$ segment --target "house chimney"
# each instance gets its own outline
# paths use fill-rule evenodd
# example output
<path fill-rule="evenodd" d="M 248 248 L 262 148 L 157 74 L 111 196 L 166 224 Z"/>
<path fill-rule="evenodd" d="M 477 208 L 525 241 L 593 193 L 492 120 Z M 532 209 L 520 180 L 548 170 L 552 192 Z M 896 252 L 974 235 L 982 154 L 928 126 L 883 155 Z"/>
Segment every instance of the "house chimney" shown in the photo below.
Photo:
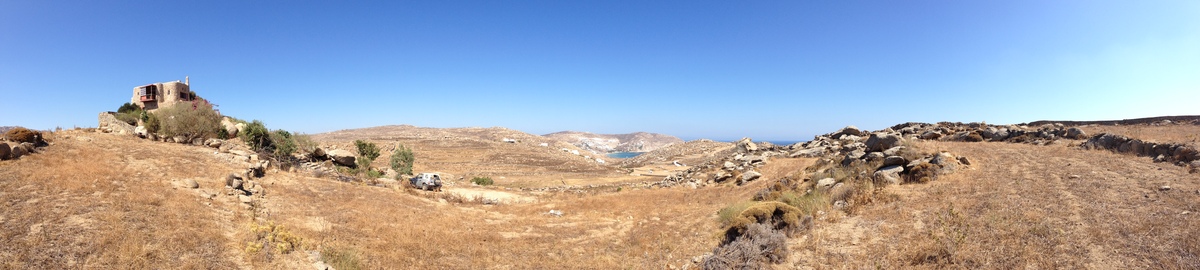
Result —
<path fill-rule="evenodd" d="M 189 76 L 185 76 L 185 82 L 184 80 L 185 85 L 191 86 L 190 85 L 190 80 Z"/>

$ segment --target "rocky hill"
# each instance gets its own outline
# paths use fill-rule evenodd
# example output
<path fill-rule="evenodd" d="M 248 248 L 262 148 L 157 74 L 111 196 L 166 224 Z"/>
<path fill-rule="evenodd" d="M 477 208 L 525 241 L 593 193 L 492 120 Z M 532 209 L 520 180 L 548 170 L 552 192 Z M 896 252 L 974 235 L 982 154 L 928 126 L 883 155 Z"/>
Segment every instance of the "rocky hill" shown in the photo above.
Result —
<path fill-rule="evenodd" d="M 493 177 L 499 181 L 522 187 L 530 187 L 561 184 L 568 181 L 561 179 L 565 174 L 571 178 L 593 178 L 602 176 L 613 181 L 622 181 L 624 174 L 601 156 L 593 154 L 567 143 L 540 136 L 500 127 L 434 128 L 405 125 L 394 125 L 356 129 L 343 130 L 312 135 L 313 139 L 328 149 L 342 149 L 354 152 L 353 140 L 366 140 L 377 144 L 381 149 L 381 155 L 375 162 L 375 166 L 386 167 L 392 151 L 400 143 L 414 150 L 416 157 L 415 170 L 423 172 L 440 172 L 456 178 L 480 176 Z"/>
<path fill-rule="evenodd" d="M 623 134 L 597 134 L 585 132 L 569 131 L 564 131 L 544 135 L 542 136 L 554 140 L 568 143 L 582 149 L 596 153 L 631 152 L 646 152 L 653 151 L 666 146 L 677 143 L 682 143 L 683 140 L 673 136 L 662 134 L 642 132 Z"/>

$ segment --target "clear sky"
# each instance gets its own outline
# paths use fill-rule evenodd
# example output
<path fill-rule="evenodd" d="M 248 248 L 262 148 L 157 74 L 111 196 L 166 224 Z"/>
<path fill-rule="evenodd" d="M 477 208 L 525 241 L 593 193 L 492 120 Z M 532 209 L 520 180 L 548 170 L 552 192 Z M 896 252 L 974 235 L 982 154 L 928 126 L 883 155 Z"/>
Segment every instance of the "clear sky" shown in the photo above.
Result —
<path fill-rule="evenodd" d="M 1093 120 L 1200 114 L 1200 1 L 423 1 L 0 1 L 0 125 L 18 125 L 41 129 L 95 125 L 98 112 L 116 110 L 138 85 L 191 78 L 192 88 L 229 116 L 262 120 L 270 127 L 310 133 L 393 124 L 439 127 L 500 126 L 537 134 L 568 130 L 603 133 L 656 132 L 692 139 L 806 140 L 846 125 L 878 130 L 901 122 L 974 121 L 1017 123 L 1039 120 Z"/>

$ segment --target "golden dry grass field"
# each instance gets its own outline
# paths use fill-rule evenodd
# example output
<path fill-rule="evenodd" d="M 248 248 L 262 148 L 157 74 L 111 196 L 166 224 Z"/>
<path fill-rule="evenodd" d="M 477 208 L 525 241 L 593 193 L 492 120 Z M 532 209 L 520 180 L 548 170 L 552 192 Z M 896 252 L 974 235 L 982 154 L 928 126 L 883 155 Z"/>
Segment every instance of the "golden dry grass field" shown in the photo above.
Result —
<path fill-rule="evenodd" d="M 454 177 L 442 193 L 342 182 L 303 171 L 270 170 L 258 182 L 267 190 L 249 207 L 225 193 L 223 176 L 243 169 L 207 148 L 149 141 L 121 135 L 68 131 L 46 136 L 53 144 L 40 153 L 0 163 L 0 269 L 118 268 L 139 269 L 311 269 L 316 255 L 339 269 L 639 269 L 695 268 L 694 259 L 711 251 L 722 239 L 718 210 L 748 199 L 775 180 L 802 170 L 815 160 L 774 158 L 761 170 L 764 179 L 740 186 L 650 188 L 602 186 L 558 192 L 525 191 L 517 188 L 659 181 L 661 177 L 632 176 L 637 169 L 602 165 L 559 150 L 569 147 L 504 129 L 425 130 L 401 126 L 390 130 L 332 132 L 314 136 L 323 145 L 350 149 L 353 139 L 367 139 L 383 146 L 399 142 L 415 149 L 418 171 L 438 171 L 457 176 L 491 176 L 497 185 L 482 188 Z M 1091 269 L 1194 269 L 1200 266 L 1200 174 L 1188 174 L 1186 168 L 1141 157 L 1072 147 L 1079 142 L 1062 141 L 1046 146 L 1008 143 L 914 142 L 913 147 L 929 152 L 945 150 L 972 159 L 970 168 L 929 183 L 887 186 L 877 201 L 857 207 L 850 213 L 831 210 L 817 217 L 811 229 L 788 240 L 791 254 L 777 269 L 915 268 L 1022 269 L 1086 268 Z M 1193 125 L 1140 133 L 1166 140 L 1186 139 Z M 503 204 L 487 205 L 472 197 L 508 198 Z M 199 189 L 176 187 L 187 178 L 199 182 Z M 522 141 L 514 144 L 499 142 L 504 136 Z M 387 152 L 374 165 L 385 166 Z"/>

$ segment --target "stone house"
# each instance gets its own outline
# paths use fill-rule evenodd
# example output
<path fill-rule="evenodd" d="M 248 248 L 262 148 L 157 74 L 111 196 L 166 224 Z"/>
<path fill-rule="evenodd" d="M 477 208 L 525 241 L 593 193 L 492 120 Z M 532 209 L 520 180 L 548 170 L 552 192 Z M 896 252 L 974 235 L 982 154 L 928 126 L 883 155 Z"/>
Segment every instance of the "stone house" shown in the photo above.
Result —
<path fill-rule="evenodd" d="M 198 96 L 190 90 L 190 81 L 185 76 L 185 81 L 181 81 L 156 83 L 140 86 L 134 88 L 131 103 L 137 105 L 149 113 L 159 108 L 165 108 L 181 102 L 188 102 L 196 100 Z"/>

